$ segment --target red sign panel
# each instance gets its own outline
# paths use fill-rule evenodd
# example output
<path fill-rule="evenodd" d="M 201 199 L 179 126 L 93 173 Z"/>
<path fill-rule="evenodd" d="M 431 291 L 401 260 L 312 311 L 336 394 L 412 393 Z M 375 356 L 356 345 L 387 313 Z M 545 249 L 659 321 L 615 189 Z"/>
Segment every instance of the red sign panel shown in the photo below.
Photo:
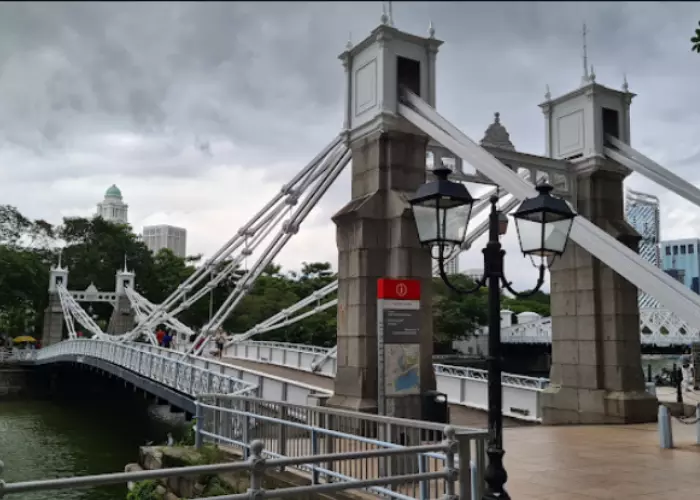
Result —
<path fill-rule="evenodd" d="M 403 300 L 420 300 L 420 281 L 412 279 L 399 279 L 379 278 L 377 285 L 377 299 Z"/>

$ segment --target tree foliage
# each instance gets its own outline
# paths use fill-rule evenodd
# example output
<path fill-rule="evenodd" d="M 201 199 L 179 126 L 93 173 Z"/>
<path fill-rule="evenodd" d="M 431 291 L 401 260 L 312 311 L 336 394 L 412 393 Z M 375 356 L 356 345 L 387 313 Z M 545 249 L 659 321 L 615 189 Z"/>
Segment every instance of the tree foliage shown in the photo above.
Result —
<path fill-rule="evenodd" d="M 41 335 L 42 311 L 46 308 L 50 266 L 57 263 L 61 246 L 61 263 L 69 269 L 68 288 L 81 291 L 93 283 L 100 290 L 114 290 L 117 270 L 125 266 L 136 275 L 136 290 L 153 303 L 159 304 L 195 271 L 202 256 L 181 258 L 164 249 L 153 256 L 128 225 L 116 224 L 98 218 L 66 218 L 60 226 L 54 227 L 42 220 L 31 221 L 12 207 L 0 205 L 0 333 Z M 304 262 L 300 270 L 286 271 L 276 264 L 269 265 L 224 323 L 225 330 L 234 333 L 242 333 L 332 282 L 337 278 L 329 262 Z M 467 337 L 486 322 L 487 304 L 485 291 L 472 295 L 453 294 L 439 278 L 433 284 L 433 309 L 435 341 L 446 346 L 453 340 Z M 265 333 L 259 339 L 328 346 L 336 344 L 336 308 L 332 307 L 292 324 Z M 195 329 L 203 326 L 224 303 L 246 270 L 239 267 L 231 276 L 179 315 L 179 319 Z M 526 301 L 504 298 L 503 306 L 516 312 L 533 311 L 546 316 L 549 311 L 549 296 L 539 292 Z M 106 325 L 112 313 L 111 304 L 82 304 L 98 319 L 98 323 Z M 465 276 L 453 276 L 454 283 L 461 288 L 473 286 L 473 282 Z M 334 297 L 328 296 L 291 316 L 305 313 Z M 228 266 L 231 262 L 220 262 L 216 271 Z"/>
<path fill-rule="evenodd" d="M 698 22 L 699 27 L 695 29 L 695 35 L 690 39 L 692 46 L 691 45 L 691 50 L 696 51 L 694 52 L 700 53 L 700 22 Z"/>

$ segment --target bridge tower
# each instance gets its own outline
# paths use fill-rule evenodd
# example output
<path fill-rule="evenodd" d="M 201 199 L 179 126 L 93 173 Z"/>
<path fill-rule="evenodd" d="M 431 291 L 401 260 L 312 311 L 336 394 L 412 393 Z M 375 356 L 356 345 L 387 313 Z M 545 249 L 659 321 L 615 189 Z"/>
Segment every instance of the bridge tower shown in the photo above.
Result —
<path fill-rule="evenodd" d="M 346 73 L 346 93 L 344 126 L 347 144 L 353 151 L 351 201 L 332 218 L 337 227 L 338 267 L 338 302 L 337 369 L 334 395 L 327 405 L 368 412 L 378 412 L 377 280 L 384 277 L 420 280 L 422 288 L 419 350 L 420 393 L 435 388 L 435 377 L 432 365 L 432 348 L 431 259 L 429 253 L 419 245 L 412 213 L 406 197 L 425 182 L 426 152 L 429 138 L 397 114 L 401 87 L 407 87 L 431 104 L 435 105 L 435 59 L 441 41 L 434 38 L 434 30 L 425 38 L 403 32 L 393 27 L 385 13 L 380 25 L 354 47 L 349 40 L 346 50 L 339 56 Z M 420 394 L 387 401 L 386 414 L 420 419 Z"/>
<path fill-rule="evenodd" d="M 107 333 L 112 334 L 122 334 L 127 332 L 133 328 L 135 320 L 135 313 L 126 294 L 126 288 L 133 288 L 135 283 L 135 272 L 129 271 L 125 260 L 123 269 L 116 272 L 114 309 L 107 329 Z"/>
<path fill-rule="evenodd" d="M 63 336 L 63 330 L 64 320 L 63 311 L 58 293 L 57 287 L 62 286 L 67 287 L 68 283 L 68 269 L 62 266 L 60 257 L 57 265 L 50 268 L 50 277 L 48 293 L 49 298 L 47 306 L 44 311 L 42 335 L 42 346 L 48 346 L 60 342 Z"/>
<path fill-rule="evenodd" d="M 554 262 L 551 271 L 552 354 L 551 386 L 542 396 L 543 421 L 550 424 L 619 423 L 651 422 L 656 420 L 657 400 L 646 392 L 641 362 L 640 325 L 637 288 L 572 241 L 563 257 Z M 634 94 L 629 92 L 626 81 L 621 92 L 598 84 L 592 69 L 586 69 L 581 87 L 555 99 L 551 99 L 549 92 L 540 106 L 545 116 L 547 153 L 550 157 L 569 161 L 577 180 L 577 209 L 579 213 L 629 247 L 638 250 L 639 234 L 625 221 L 623 183 L 630 170 L 604 156 L 605 137 L 609 134 L 628 144 L 630 140 L 630 105 Z"/>

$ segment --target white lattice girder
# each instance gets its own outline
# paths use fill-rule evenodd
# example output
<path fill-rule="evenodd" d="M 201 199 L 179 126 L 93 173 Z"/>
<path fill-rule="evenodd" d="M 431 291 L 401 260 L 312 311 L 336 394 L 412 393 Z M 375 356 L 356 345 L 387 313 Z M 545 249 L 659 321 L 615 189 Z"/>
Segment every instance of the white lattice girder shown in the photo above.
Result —
<path fill-rule="evenodd" d="M 647 345 L 667 346 L 672 345 L 686 345 L 700 341 L 700 332 L 694 330 L 685 322 L 669 311 L 664 309 L 642 309 L 640 313 L 640 339 L 642 344 Z M 543 319 L 502 328 L 501 333 L 502 342 L 517 344 L 551 344 L 551 318 L 541 318 Z M 488 332 L 485 328 L 484 333 Z"/>

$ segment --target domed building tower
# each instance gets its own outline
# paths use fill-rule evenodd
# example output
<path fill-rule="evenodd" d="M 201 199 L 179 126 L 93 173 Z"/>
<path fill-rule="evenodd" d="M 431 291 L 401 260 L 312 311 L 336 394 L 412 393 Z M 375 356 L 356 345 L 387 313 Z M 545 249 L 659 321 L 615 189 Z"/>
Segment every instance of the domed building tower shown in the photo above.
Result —
<path fill-rule="evenodd" d="M 119 188 L 114 184 L 107 189 L 103 202 L 97 204 L 97 210 L 96 215 L 100 216 L 104 219 L 111 222 L 126 224 L 128 223 L 128 205 L 123 202 L 122 194 Z"/>

